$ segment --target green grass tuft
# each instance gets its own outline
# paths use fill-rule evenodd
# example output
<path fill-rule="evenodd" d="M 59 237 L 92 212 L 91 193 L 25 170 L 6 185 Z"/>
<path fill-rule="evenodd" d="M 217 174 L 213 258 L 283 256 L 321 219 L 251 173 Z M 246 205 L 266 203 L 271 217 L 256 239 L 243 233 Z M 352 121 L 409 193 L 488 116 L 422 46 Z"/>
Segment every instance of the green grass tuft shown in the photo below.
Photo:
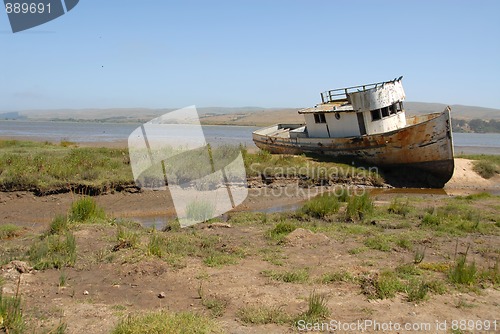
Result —
<path fill-rule="evenodd" d="M 21 305 L 21 301 L 20 297 L 16 297 L 6 296 L 3 295 L 0 288 L 0 330 L 5 330 L 5 333 L 14 334 L 21 334 L 25 333 L 25 323 L 22 309 Z"/>
<path fill-rule="evenodd" d="M 459 257 L 456 261 L 455 266 L 451 268 L 449 274 L 449 278 L 452 283 L 467 285 L 473 285 L 476 281 L 478 272 L 476 267 L 475 262 L 467 263 L 467 255 Z"/>
<path fill-rule="evenodd" d="M 325 294 L 316 293 L 314 290 L 308 297 L 308 309 L 302 314 L 298 317 L 297 321 L 301 320 L 305 320 L 307 322 L 311 323 L 318 322 L 326 318 L 330 315 L 330 311 L 327 305 L 328 300 Z"/>
<path fill-rule="evenodd" d="M 240 308 L 237 312 L 237 316 L 243 323 L 256 325 L 271 324 L 283 325 L 291 322 L 293 318 L 282 310 L 281 308 L 275 307 L 270 307 L 262 305 L 260 306 L 247 306 Z"/>
<path fill-rule="evenodd" d="M 67 266 L 73 266 L 76 261 L 76 241 L 74 236 L 71 232 L 67 232 L 63 235 L 50 235 L 37 242 L 32 245 L 28 252 L 30 262 L 33 264 L 34 268 L 39 270 L 51 268 L 61 268 Z"/>
<path fill-rule="evenodd" d="M 284 239 L 283 238 L 295 230 L 297 227 L 294 223 L 286 221 L 282 221 L 275 225 L 275 227 L 267 232 L 267 236 L 271 239 L 280 242 Z"/>
<path fill-rule="evenodd" d="M 374 209 L 373 201 L 368 193 L 364 193 L 363 195 L 353 195 L 348 198 L 346 210 L 346 220 L 362 220 L 372 213 Z"/>
<path fill-rule="evenodd" d="M 411 211 L 411 207 L 409 203 L 409 199 L 407 197 L 403 202 L 403 200 L 397 197 L 392 200 L 392 201 L 388 209 L 388 212 L 406 217 L 409 213 Z"/>
<path fill-rule="evenodd" d="M 186 208 L 186 213 L 187 219 L 195 221 L 204 221 L 208 220 L 213 217 L 215 210 L 213 204 L 207 201 L 193 201 L 188 204 Z"/>
<path fill-rule="evenodd" d="M 21 228 L 16 225 L 12 224 L 8 223 L 10 224 L 6 224 L 0 225 L 0 240 L 5 239 L 9 239 L 17 237 L 21 235 Z"/>
<path fill-rule="evenodd" d="M 333 194 L 329 193 L 325 193 L 314 198 L 306 202 L 301 209 L 301 212 L 311 217 L 318 218 L 324 218 L 327 216 L 338 212 L 340 205 L 338 197 Z"/>
<path fill-rule="evenodd" d="M 164 311 L 155 311 L 147 313 L 129 316 L 121 320 L 110 334 L 141 334 L 145 333 L 152 334 L 162 334 L 166 333 L 173 334 L 182 334 L 186 333 L 199 334 L 210 334 L 223 333 L 222 329 L 214 320 L 198 314 L 190 312 L 172 313 L 168 313 Z"/>
<path fill-rule="evenodd" d="M 85 222 L 93 220 L 101 219 L 105 219 L 105 213 L 103 209 L 99 207 L 94 199 L 88 196 L 85 196 L 72 203 L 70 210 L 69 217 L 70 220 L 78 222 Z"/>
<path fill-rule="evenodd" d="M 304 283 L 308 281 L 309 277 L 309 273 L 307 269 L 296 269 L 298 270 L 284 271 L 280 272 L 273 270 L 268 270 L 262 271 L 263 275 L 277 281 L 280 281 L 288 283 Z"/>

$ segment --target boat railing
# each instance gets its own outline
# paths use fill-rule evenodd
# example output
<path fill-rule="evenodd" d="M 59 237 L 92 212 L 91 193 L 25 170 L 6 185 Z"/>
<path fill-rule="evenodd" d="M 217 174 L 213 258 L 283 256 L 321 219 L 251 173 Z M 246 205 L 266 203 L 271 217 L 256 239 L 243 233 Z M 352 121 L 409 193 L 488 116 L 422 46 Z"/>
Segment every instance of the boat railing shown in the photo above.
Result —
<path fill-rule="evenodd" d="M 350 93 L 368 90 L 369 89 L 375 88 L 382 85 L 386 83 L 398 81 L 402 79 L 402 77 L 389 81 L 387 81 L 370 84 L 355 86 L 326 91 L 321 93 L 322 103 L 326 103 L 338 101 L 343 101 L 348 100 L 348 96 Z"/>

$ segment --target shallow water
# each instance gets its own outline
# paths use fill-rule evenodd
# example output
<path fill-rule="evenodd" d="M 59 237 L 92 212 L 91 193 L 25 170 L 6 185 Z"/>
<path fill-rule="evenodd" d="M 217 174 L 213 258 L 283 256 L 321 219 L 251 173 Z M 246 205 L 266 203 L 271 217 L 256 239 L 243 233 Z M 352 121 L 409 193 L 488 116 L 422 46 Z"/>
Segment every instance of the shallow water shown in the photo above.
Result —
<path fill-rule="evenodd" d="M 83 143 L 126 141 L 129 135 L 141 124 L 125 123 L 68 122 L 0 120 L 0 136 L 9 137 L 16 137 L 37 140 L 59 141 L 64 140 Z M 213 145 L 228 144 L 240 144 L 253 147 L 252 132 L 260 127 L 244 126 L 212 125 L 202 127 L 207 141 Z M 487 154 L 500 154 L 500 134 L 496 133 L 481 134 L 477 133 L 453 133 L 453 139 L 456 153 L 485 153 L 478 148 L 487 148 Z"/>

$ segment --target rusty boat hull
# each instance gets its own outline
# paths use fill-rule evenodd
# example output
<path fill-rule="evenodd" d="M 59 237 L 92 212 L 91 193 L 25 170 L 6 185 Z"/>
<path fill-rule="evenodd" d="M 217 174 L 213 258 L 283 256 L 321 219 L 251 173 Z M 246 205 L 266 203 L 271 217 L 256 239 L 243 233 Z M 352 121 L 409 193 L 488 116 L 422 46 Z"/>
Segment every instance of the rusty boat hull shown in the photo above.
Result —
<path fill-rule="evenodd" d="M 256 146 L 271 153 L 286 154 L 297 154 L 308 153 L 348 159 L 353 159 L 388 170 L 395 170 L 406 174 L 415 172 L 420 174 L 419 178 L 424 180 L 424 186 L 435 188 L 442 188 L 452 177 L 454 169 L 453 144 L 451 127 L 450 108 L 448 107 L 442 112 L 408 117 L 406 121 L 407 126 L 390 132 L 352 137 L 338 138 L 312 138 L 307 136 L 307 128 L 302 124 L 280 124 L 254 131 L 252 135 Z"/>

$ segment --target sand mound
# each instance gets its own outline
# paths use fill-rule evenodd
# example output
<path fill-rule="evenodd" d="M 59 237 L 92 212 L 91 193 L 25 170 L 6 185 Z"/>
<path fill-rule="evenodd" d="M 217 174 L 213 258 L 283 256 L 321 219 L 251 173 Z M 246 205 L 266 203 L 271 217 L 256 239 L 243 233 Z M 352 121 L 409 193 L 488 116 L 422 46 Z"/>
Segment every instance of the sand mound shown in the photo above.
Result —
<path fill-rule="evenodd" d="M 327 244 L 331 241 L 327 236 L 321 233 L 315 233 L 309 230 L 301 228 L 298 228 L 292 232 L 284 238 L 284 243 L 290 246 L 308 248 Z"/>
<path fill-rule="evenodd" d="M 489 189 L 496 188 L 500 187 L 498 176 L 496 176 L 490 179 L 485 179 L 478 174 L 473 170 L 473 160 L 459 158 L 455 158 L 455 165 L 453 177 L 448 182 L 445 187 L 447 189 Z"/>

